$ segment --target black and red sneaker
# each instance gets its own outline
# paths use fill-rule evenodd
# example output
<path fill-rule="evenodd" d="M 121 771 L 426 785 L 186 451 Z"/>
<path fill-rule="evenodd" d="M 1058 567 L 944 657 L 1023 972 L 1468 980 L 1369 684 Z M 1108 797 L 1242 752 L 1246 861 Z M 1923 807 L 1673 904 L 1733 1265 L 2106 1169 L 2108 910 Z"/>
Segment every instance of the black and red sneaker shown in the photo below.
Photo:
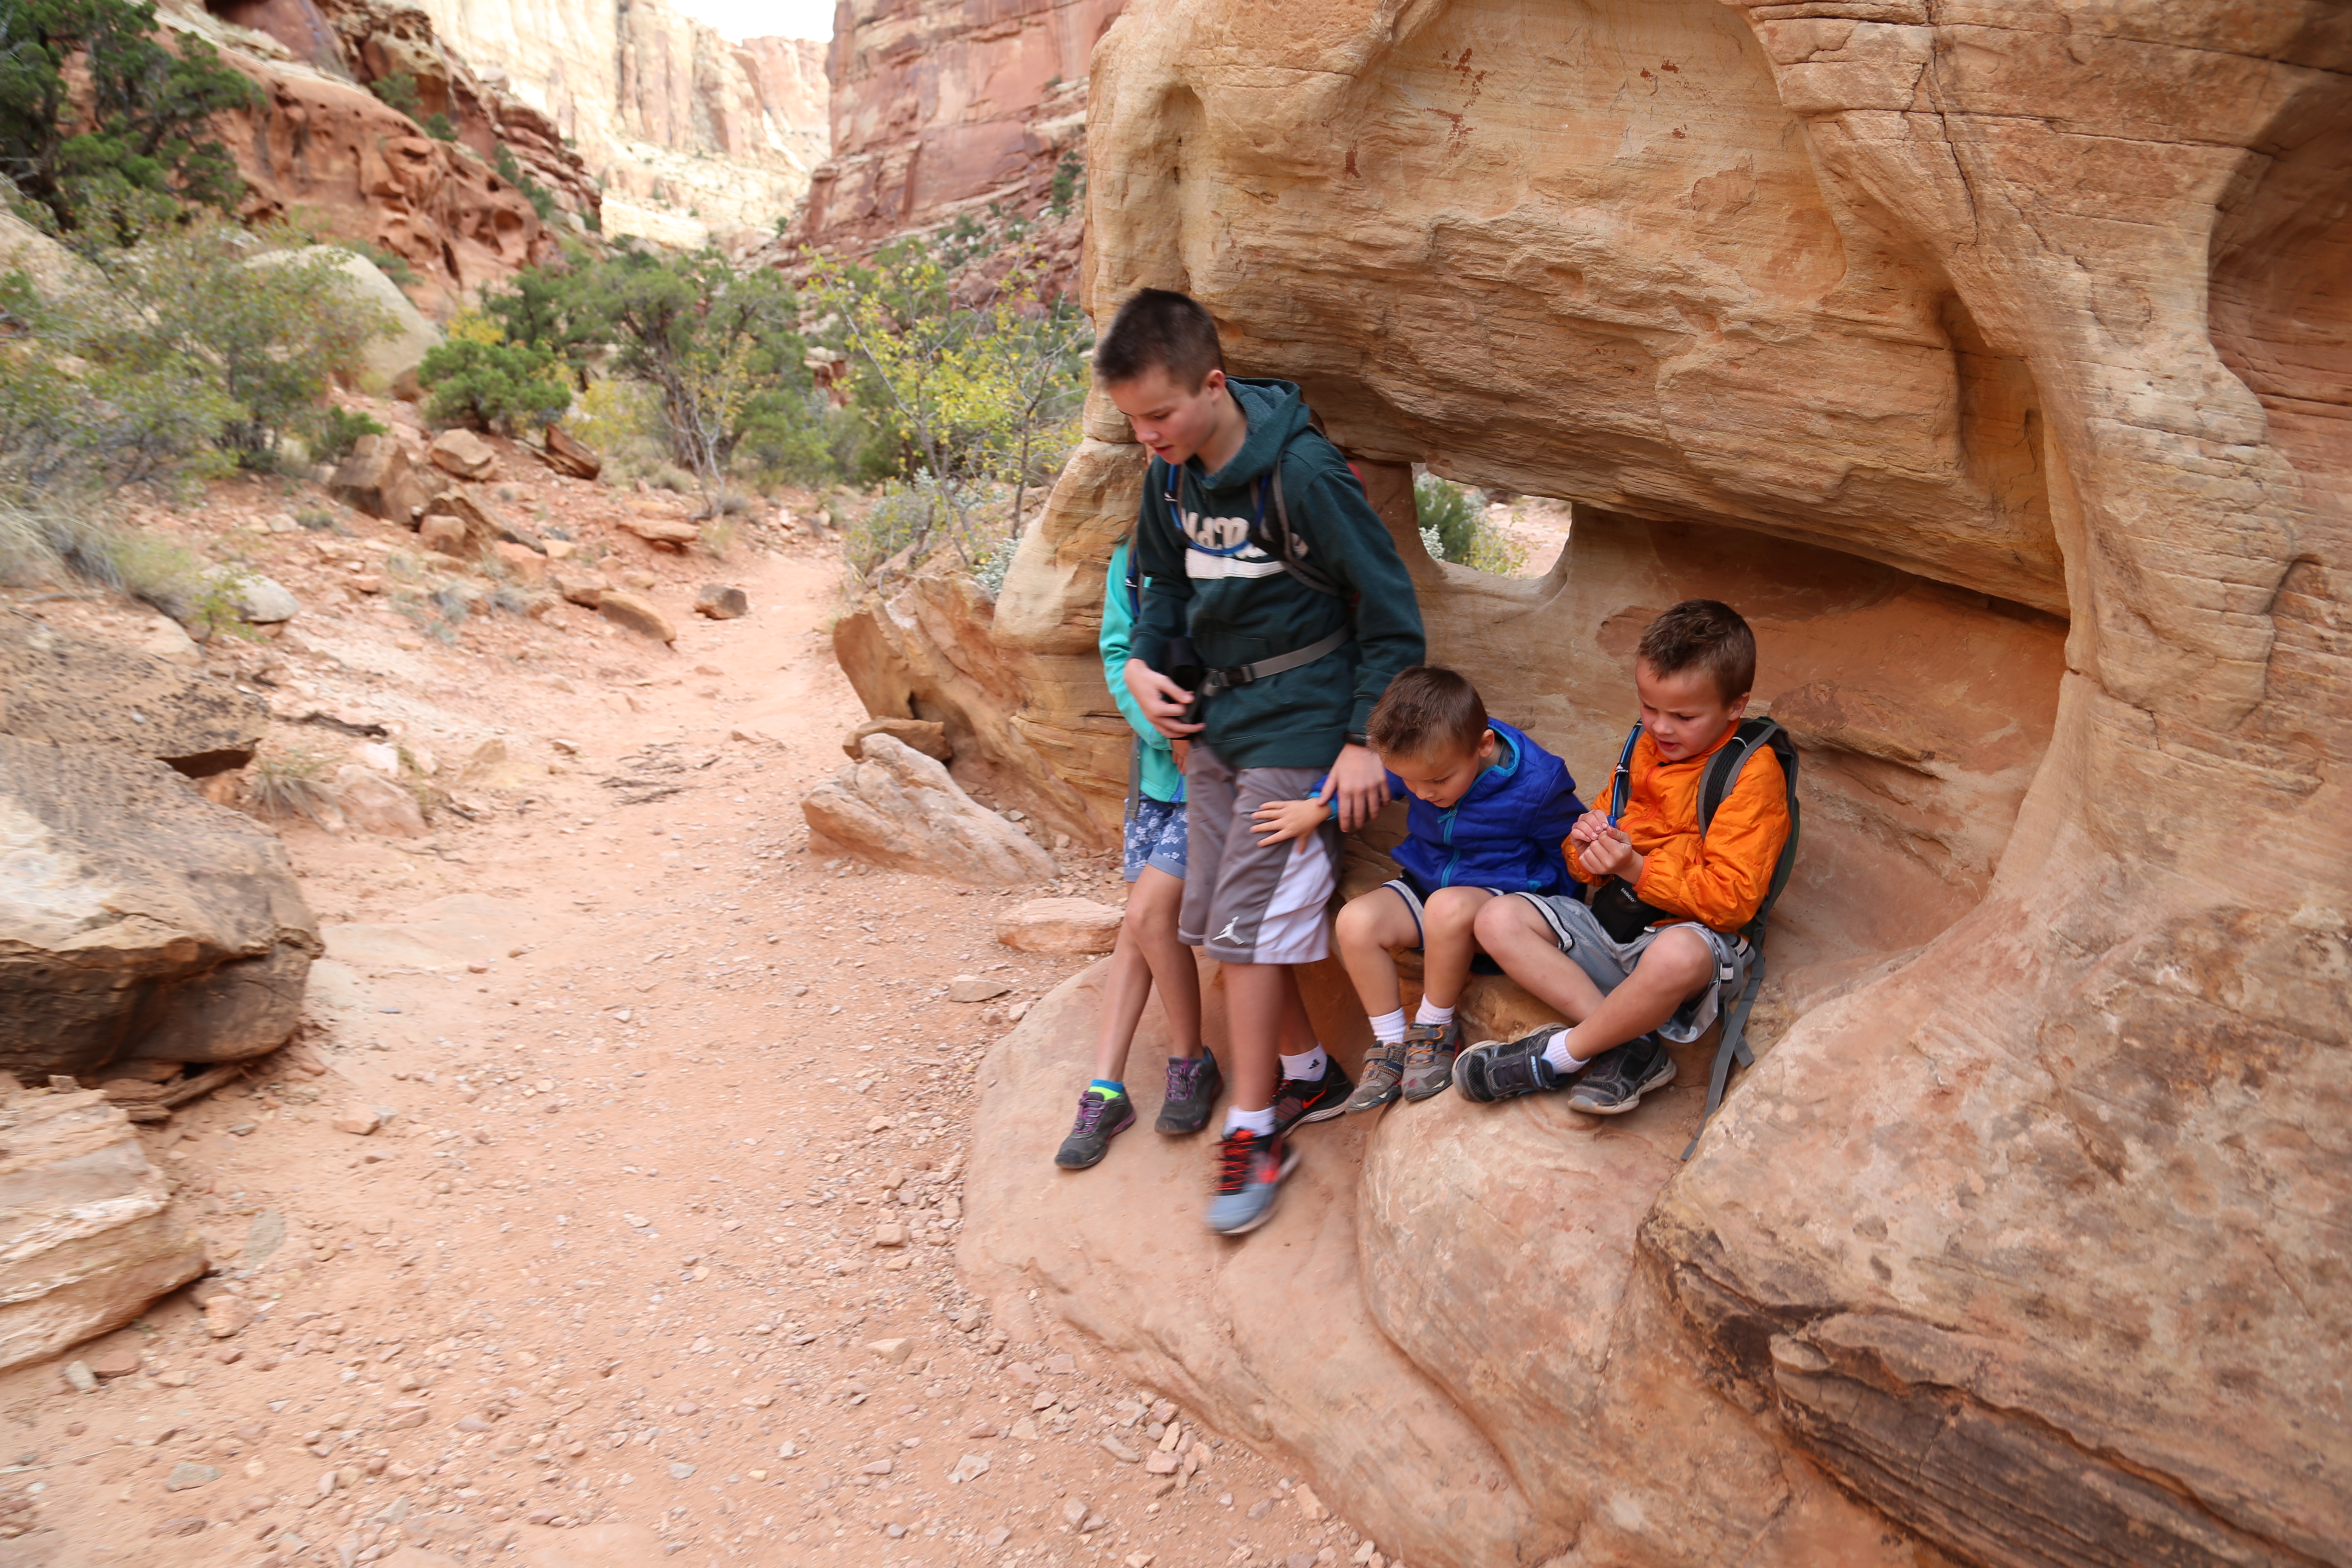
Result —
<path fill-rule="evenodd" d="M 1355 1085 L 1328 1053 L 1322 1076 L 1315 1080 L 1297 1080 L 1285 1077 L 1278 1082 L 1274 1105 L 1277 1134 L 1289 1132 L 1296 1125 L 1329 1120 L 1343 1115 Z"/>
<path fill-rule="evenodd" d="M 1238 1128 L 1226 1133 L 1218 1145 L 1215 1191 L 1204 1218 L 1210 1229 L 1223 1236 L 1240 1235 L 1256 1227 L 1271 1217 L 1281 1183 L 1299 1163 L 1297 1152 L 1288 1149 L 1281 1133 L 1261 1134 Z"/>

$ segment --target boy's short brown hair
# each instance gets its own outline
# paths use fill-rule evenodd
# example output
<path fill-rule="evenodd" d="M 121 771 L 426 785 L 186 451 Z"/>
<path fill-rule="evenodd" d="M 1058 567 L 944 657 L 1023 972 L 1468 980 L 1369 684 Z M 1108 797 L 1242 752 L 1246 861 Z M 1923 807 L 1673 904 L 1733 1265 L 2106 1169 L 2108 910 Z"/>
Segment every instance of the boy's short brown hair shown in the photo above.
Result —
<path fill-rule="evenodd" d="M 1123 302 L 1094 350 L 1092 363 L 1097 376 L 1106 385 L 1133 381 L 1159 367 L 1187 391 L 1197 391 L 1212 370 L 1223 370 L 1221 345 L 1213 319 L 1203 306 L 1184 293 L 1145 288 Z"/>
<path fill-rule="evenodd" d="M 1646 628 L 1638 645 L 1637 658 L 1656 675 L 1672 676 L 1695 668 L 1704 671 L 1716 684 L 1720 700 L 1727 705 L 1752 691 L 1757 660 L 1756 642 L 1748 622 L 1727 605 L 1707 598 L 1681 601 L 1657 616 Z"/>
<path fill-rule="evenodd" d="M 1457 672 L 1442 667 L 1423 665 L 1408 668 L 1393 678 L 1370 716 L 1367 733 L 1371 748 L 1380 752 L 1411 758 L 1429 757 L 1444 751 L 1458 754 L 1475 752 L 1490 725 L 1487 711 L 1473 683 Z"/>

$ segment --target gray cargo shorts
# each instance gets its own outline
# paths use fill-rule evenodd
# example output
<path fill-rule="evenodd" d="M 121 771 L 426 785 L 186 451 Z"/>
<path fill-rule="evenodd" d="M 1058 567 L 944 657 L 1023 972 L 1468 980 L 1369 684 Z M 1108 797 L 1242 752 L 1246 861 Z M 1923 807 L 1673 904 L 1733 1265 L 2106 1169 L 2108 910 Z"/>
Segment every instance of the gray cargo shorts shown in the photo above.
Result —
<path fill-rule="evenodd" d="M 1673 1017 L 1654 1032 L 1677 1045 L 1695 1042 L 1704 1035 L 1726 1005 L 1740 994 L 1754 959 L 1754 948 L 1742 937 L 1723 933 L 1696 921 L 1680 921 L 1653 927 L 1622 944 L 1611 937 L 1584 902 L 1570 897 L 1518 893 L 1545 918 L 1561 951 L 1577 963 L 1605 995 L 1629 976 L 1641 956 L 1664 931 L 1691 929 L 1706 941 L 1717 963 L 1717 978 L 1687 997 Z"/>

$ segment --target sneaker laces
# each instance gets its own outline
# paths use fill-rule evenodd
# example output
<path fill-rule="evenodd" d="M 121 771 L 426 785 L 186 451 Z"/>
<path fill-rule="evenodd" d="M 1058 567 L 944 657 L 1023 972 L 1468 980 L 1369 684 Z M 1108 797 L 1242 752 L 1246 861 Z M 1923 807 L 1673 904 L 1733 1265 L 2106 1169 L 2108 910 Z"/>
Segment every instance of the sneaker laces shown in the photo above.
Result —
<path fill-rule="evenodd" d="M 1105 1116 L 1109 1102 L 1108 1098 L 1090 1089 L 1082 1094 L 1073 1135 L 1091 1133 Z"/>
<path fill-rule="evenodd" d="M 1237 1129 L 1224 1137 L 1220 1143 L 1216 1191 L 1220 1194 L 1238 1193 L 1245 1186 L 1251 1164 L 1261 1144 L 1272 1142 L 1268 1137 Z"/>

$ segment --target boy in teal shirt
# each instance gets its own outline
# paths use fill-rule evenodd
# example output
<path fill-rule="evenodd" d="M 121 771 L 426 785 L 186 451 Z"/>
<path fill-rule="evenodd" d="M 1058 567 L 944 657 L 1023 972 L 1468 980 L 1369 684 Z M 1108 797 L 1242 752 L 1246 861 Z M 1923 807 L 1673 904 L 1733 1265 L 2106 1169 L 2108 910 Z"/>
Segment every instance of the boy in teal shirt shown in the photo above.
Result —
<path fill-rule="evenodd" d="M 1133 1036 L 1155 982 L 1179 1051 L 1167 1061 L 1167 1089 L 1155 1130 L 1168 1135 L 1190 1135 L 1203 1127 L 1223 1086 L 1217 1064 L 1202 1044 L 1198 973 L 1192 952 L 1177 935 L 1186 870 L 1186 806 L 1181 742 L 1163 735 L 1146 719 L 1123 679 L 1141 579 L 1129 580 L 1129 545 L 1122 543 L 1110 558 L 1099 643 L 1110 690 L 1137 737 L 1124 826 L 1124 873 L 1130 890 L 1106 980 L 1093 1081 L 1082 1093 L 1075 1124 L 1055 1155 L 1056 1165 L 1072 1170 L 1092 1167 L 1106 1155 L 1110 1140 L 1134 1124 L 1135 1113 L 1122 1079 Z"/>

